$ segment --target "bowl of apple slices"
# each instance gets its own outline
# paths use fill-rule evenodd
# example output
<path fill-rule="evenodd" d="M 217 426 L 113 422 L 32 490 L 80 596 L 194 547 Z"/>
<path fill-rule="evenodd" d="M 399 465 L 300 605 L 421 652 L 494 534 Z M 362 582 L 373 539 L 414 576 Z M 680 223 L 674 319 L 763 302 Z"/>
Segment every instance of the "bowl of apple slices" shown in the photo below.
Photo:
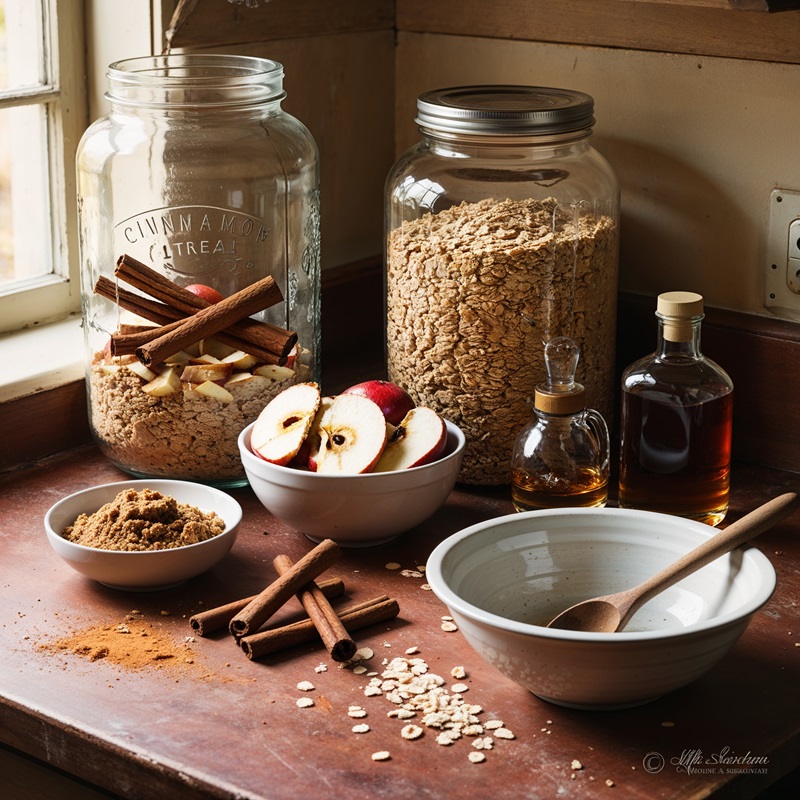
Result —
<path fill-rule="evenodd" d="M 335 396 L 324 396 L 316 382 L 296 383 L 277 395 L 239 436 L 238 443 L 244 468 L 252 490 L 270 513 L 313 540 L 332 539 L 345 548 L 379 545 L 422 523 L 442 505 L 454 487 L 463 459 L 466 438 L 458 427 L 429 408 L 416 405 L 405 390 L 390 381 L 363 381 Z"/>

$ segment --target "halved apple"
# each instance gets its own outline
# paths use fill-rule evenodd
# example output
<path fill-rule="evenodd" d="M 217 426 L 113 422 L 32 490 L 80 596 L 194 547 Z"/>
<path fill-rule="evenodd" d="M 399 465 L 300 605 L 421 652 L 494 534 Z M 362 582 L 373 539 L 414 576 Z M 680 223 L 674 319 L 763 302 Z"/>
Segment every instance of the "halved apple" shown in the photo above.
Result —
<path fill-rule="evenodd" d="M 316 471 L 321 474 L 358 474 L 370 472 L 378 462 L 385 446 L 387 433 L 386 421 L 380 407 L 366 397 L 342 394 L 337 396 L 323 415 L 319 425 L 320 441 L 316 463 Z"/>
<path fill-rule="evenodd" d="M 319 387 L 316 383 L 299 383 L 287 388 L 270 401 L 256 420 L 251 433 L 251 447 L 254 452 L 265 460 L 278 465 L 286 465 L 297 455 L 307 435 L 319 407 L 321 399 Z"/>
<path fill-rule="evenodd" d="M 384 472 L 404 469 L 423 465 L 436 460 L 441 456 L 445 448 L 447 436 L 446 426 L 443 419 L 431 408 L 419 406 L 411 409 L 392 433 L 374 470 L 376 472 Z"/>
<path fill-rule="evenodd" d="M 298 454 L 298 458 L 305 457 L 305 461 L 303 465 L 313 472 L 317 471 L 319 458 L 319 451 L 322 440 L 321 424 L 333 402 L 335 398 L 328 396 L 323 396 L 321 400 L 319 408 L 310 429 L 303 446 Z"/>

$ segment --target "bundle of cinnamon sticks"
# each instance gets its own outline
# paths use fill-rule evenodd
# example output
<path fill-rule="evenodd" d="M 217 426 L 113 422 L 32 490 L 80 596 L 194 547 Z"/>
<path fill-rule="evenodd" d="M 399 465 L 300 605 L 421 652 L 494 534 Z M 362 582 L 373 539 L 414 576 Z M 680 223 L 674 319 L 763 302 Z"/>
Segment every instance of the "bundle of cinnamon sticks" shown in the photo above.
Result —
<path fill-rule="evenodd" d="M 336 610 L 329 602 L 344 593 L 344 583 L 339 579 L 330 579 L 318 582 L 314 580 L 341 556 L 341 548 L 331 540 L 324 540 L 295 564 L 287 555 L 279 555 L 272 560 L 279 577 L 260 593 L 196 614 L 189 619 L 193 631 L 202 637 L 227 627 L 249 659 L 255 659 L 321 637 L 333 661 L 346 662 L 352 658 L 357 648 L 349 632 L 396 617 L 399 613 L 399 605 L 396 600 L 384 595 Z M 290 624 L 259 630 L 294 594 L 308 614 L 307 618 Z"/>
<path fill-rule="evenodd" d="M 249 318 L 254 314 L 271 307 L 284 298 L 273 277 L 269 276 L 212 305 L 128 255 L 121 255 L 116 264 L 115 277 L 149 296 L 129 291 L 102 275 L 94 285 L 94 291 L 125 309 L 155 323 L 158 327 L 127 328 L 111 337 L 111 352 L 116 356 L 134 353 L 145 366 L 157 364 L 200 340 L 213 336 L 223 343 L 254 356 L 265 363 L 284 365 L 297 340 L 296 333 Z"/>

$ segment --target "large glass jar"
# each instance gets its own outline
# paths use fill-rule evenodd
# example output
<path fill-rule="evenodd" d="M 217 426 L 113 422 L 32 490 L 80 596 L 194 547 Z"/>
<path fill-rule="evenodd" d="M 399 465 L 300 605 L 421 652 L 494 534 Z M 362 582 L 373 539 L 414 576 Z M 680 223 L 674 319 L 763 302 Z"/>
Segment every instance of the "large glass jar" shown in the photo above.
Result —
<path fill-rule="evenodd" d="M 406 388 L 418 403 L 427 404 L 462 427 L 468 440 L 460 481 L 476 484 L 509 484 L 514 439 L 531 418 L 535 386 L 544 380 L 543 344 L 560 335 L 575 340 L 583 356 L 577 378 L 586 388 L 587 402 L 609 419 L 613 410 L 615 329 L 618 263 L 619 187 L 611 166 L 588 143 L 594 122 L 592 97 L 576 91 L 527 86 L 468 86 L 426 92 L 417 99 L 420 141 L 399 158 L 388 178 L 386 203 L 387 351 L 389 378 Z"/>
<path fill-rule="evenodd" d="M 277 392 L 296 381 L 318 379 L 320 333 L 319 169 L 317 147 L 307 128 L 280 108 L 284 97 L 282 64 L 265 59 L 222 55 L 172 55 L 128 59 L 111 65 L 108 72 L 110 112 L 87 129 L 77 153 L 78 195 L 88 402 L 92 431 L 103 452 L 122 469 L 134 475 L 192 479 L 225 487 L 247 483 L 237 450 L 237 436 Z M 267 363 L 209 337 L 146 369 L 134 354 L 113 354 L 111 335 L 154 324 L 95 291 L 100 278 L 114 281 L 120 291 L 134 291 L 115 276 L 115 265 L 122 256 L 130 257 L 208 301 L 229 296 L 271 275 L 284 299 L 253 318 L 297 334 L 297 346 L 285 363 Z M 186 366 L 220 362 L 233 366 L 221 368 L 204 392 Z"/>

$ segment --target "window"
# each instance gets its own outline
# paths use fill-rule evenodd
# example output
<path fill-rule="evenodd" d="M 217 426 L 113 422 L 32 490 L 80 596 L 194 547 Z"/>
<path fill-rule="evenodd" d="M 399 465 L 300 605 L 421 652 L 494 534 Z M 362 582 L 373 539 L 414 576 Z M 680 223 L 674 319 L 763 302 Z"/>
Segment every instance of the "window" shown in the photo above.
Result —
<path fill-rule="evenodd" d="M 75 149 L 87 122 L 84 58 L 83 3 L 72 0 L 0 0 L 0 333 L 20 329 L 66 316 L 80 307 L 75 196 L 74 161 Z"/>

